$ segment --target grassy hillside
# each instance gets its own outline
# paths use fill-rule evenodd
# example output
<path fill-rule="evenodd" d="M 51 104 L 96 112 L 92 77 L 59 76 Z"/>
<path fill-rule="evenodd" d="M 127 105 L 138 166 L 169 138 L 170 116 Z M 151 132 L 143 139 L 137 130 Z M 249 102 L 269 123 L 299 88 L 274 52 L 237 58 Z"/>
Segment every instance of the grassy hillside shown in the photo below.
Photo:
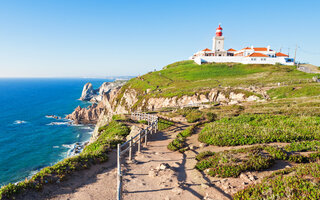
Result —
<path fill-rule="evenodd" d="M 149 73 L 142 76 L 130 80 L 124 88 L 133 88 L 143 93 L 148 89 L 152 89 L 150 96 L 162 96 L 166 97 L 179 96 L 185 94 L 191 95 L 200 90 L 216 87 L 225 87 L 229 86 L 234 87 L 247 87 L 252 85 L 265 86 L 275 85 L 279 83 L 286 85 L 309 83 L 314 75 L 301 72 L 295 69 L 295 66 L 269 65 L 258 65 L 232 64 L 223 64 L 215 63 L 200 65 L 198 65 L 192 61 L 181 61 L 169 65 L 158 71 Z"/>

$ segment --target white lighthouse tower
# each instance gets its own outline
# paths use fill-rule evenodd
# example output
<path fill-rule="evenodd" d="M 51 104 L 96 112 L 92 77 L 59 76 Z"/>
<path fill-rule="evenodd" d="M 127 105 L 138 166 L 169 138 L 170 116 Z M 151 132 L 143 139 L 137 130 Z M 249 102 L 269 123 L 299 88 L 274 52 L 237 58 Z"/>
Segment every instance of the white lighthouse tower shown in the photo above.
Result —
<path fill-rule="evenodd" d="M 220 24 L 219 25 L 219 26 L 216 30 L 216 34 L 214 38 L 213 36 L 213 44 L 212 51 L 214 51 L 214 55 L 217 56 L 227 56 L 227 52 L 224 49 L 224 36 L 222 34 L 222 30 L 223 30 Z"/>

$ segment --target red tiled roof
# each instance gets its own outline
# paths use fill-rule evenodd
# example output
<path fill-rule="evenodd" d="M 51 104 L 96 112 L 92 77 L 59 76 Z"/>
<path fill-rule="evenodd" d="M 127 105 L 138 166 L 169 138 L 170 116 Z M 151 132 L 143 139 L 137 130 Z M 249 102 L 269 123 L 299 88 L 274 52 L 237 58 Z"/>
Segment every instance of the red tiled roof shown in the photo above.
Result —
<path fill-rule="evenodd" d="M 267 51 L 268 49 L 264 47 L 254 47 L 253 49 L 256 51 Z"/>
<path fill-rule="evenodd" d="M 254 47 L 253 50 L 256 51 L 268 51 L 268 49 L 269 48 L 263 47 Z M 243 50 L 249 50 L 253 48 L 250 47 L 246 47 L 246 48 L 241 49 Z M 270 49 L 269 49 L 270 51 L 274 51 Z"/>
<path fill-rule="evenodd" d="M 227 50 L 228 51 L 237 51 L 235 49 L 229 48 L 231 49 Z"/>
<path fill-rule="evenodd" d="M 211 51 L 211 50 L 207 48 L 203 50 L 201 51 Z"/>
<path fill-rule="evenodd" d="M 248 56 L 246 57 L 270 57 L 266 55 L 261 53 L 253 53 Z"/>
<path fill-rule="evenodd" d="M 289 56 L 283 53 L 279 52 L 277 52 L 276 55 L 276 57 L 289 57 Z"/>

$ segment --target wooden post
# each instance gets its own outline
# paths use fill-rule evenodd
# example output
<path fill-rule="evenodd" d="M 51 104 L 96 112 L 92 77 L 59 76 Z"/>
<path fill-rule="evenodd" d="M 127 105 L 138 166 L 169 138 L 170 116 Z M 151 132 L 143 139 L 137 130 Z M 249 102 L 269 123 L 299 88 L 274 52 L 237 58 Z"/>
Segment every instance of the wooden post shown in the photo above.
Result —
<path fill-rule="evenodd" d="M 120 144 L 118 144 L 117 147 L 117 166 L 118 170 L 117 175 L 117 200 L 121 200 L 122 198 L 122 183 L 121 166 L 121 153 Z"/>
<path fill-rule="evenodd" d="M 138 141 L 138 151 L 140 154 L 141 150 L 141 131 L 139 132 Z"/>
<path fill-rule="evenodd" d="M 130 137 L 129 148 L 129 159 L 131 162 L 132 158 L 132 136 Z"/>
<path fill-rule="evenodd" d="M 148 129 L 149 128 L 145 129 L 145 146 L 147 146 L 147 139 L 148 133 Z"/>

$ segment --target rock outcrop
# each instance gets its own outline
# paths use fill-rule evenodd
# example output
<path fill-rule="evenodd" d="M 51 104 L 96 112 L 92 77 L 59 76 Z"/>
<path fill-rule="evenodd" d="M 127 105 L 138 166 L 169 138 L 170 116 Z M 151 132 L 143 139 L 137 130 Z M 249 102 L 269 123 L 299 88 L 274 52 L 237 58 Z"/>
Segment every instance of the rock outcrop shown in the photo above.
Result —
<path fill-rule="evenodd" d="M 151 97 L 145 98 L 142 96 L 151 92 L 150 90 L 143 94 L 129 87 L 124 91 L 119 90 L 125 83 L 125 81 L 117 81 L 109 83 L 103 83 L 96 94 L 91 95 L 94 90 L 91 84 L 86 84 L 84 91 L 88 91 L 83 96 L 91 97 L 90 101 L 95 103 L 87 108 L 78 107 L 73 113 L 67 116 L 67 118 L 72 120 L 76 123 L 96 123 L 96 126 L 90 141 L 91 142 L 95 141 L 99 136 L 98 128 L 110 122 L 114 114 L 124 114 L 129 113 L 134 110 L 141 111 L 147 110 L 152 111 L 161 109 L 165 107 L 180 107 L 198 105 L 210 106 L 214 102 L 222 104 L 230 104 L 228 105 L 237 104 L 247 101 L 258 101 L 267 99 L 267 95 L 265 91 L 260 88 L 215 88 L 204 91 L 200 91 L 191 96 L 187 95 L 170 97 Z"/>
<path fill-rule="evenodd" d="M 97 93 L 97 91 L 93 89 L 93 87 L 91 83 L 89 82 L 84 85 L 80 99 L 80 100 L 85 101 L 90 101 Z"/>
<path fill-rule="evenodd" d="M 227 88 L 223 89 L 212 89 L 209 91 L 200 92 L 195 94 L 191 96 L 186 95 L 179 97 L 176 96 L 172 97 L 152 97 L 147 99 L 143 99 L 137 107 L 138 98 L 136 90 L 131 89 L 127 89 L 118 103 L 114 108 L 115 113 L 129 113 L 131 109 L 134 105 L 138 111 L 147 110 L 151 111 L 158 110 L 165 107 L 178 107 L 191 106 L 201 104 L 208 104 L 212 102 L 217 102 L 223 104 L 227 104 L 231 105 L 249 101 L 257 101 L 262 99 L 256 95 L 263 96 L 267 95 L 263 93 L 253 94 L 248 88 L 248 91 L 241 89 L 243 92 L 235 90 L 231 91 Z"/>
<path fill-rule="evenodd" d="M 89 82 L 84 86 L 80 100 L 85 101 L 89 101 L 93 103 L 97 103 L 103 100 L 103 95 L 104 95 L 108 93 L 112 90 L 120 87 L 124 85 L 127 81 L 123 80 L 117 80 L 113 82 L 104 82 L 98 89 L 94 89 L 91 83 Z"/>
<path fill-rule="evenodd" d="M 98 122 L 99 117 L 104 110 L 105 109 L 103 105 L 104 104 L 92 104 L 86 108 L 82 108 L 79 106 L 70 114 L 66 116 L 66 119 L 72 120 L 74 124 L 94 124 Z"/>
<path fill-rule="evenodd" d="M 119 83 L 115 84 L 111 84 L 110 88 L 103 87 L 104 91 L 100 101 L 98 103 L 94 103 L 86 108 L 82 108 L 79 106 L 70 114 L 66 116 L 66 119 L 69 119 L 73 121 L 73 123 L 78 124 L 97 124 L 98 128 L 99 127 L 106 124 L 111 118 L 113 114 L 112 103 L 117 94 L 121 87 L 122 86 L 118 86 L 125 83 L 123 83 L 119 84 Z M 97 133 L 97 130 L 94 131 Z"/>

